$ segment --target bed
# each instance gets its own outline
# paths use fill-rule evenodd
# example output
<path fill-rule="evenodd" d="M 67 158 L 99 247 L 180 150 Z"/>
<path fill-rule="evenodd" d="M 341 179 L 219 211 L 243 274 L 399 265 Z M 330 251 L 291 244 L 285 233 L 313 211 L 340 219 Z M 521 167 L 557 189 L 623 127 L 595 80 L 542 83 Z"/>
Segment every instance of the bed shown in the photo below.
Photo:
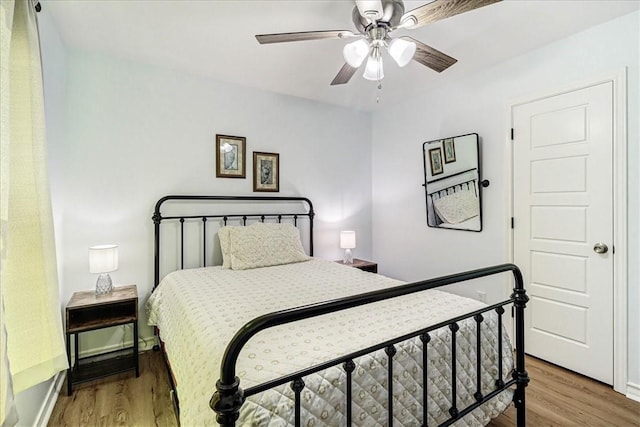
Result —
<path fill-rule="evenodd" d="M 478 169 L 473 169 L 442 178 L 435 179 L 428 182 L 427 197 L 428 225 L 432 227 L 467 230 L 482 231 L 481 218 L 479 195 Z"/>
<path fill-rule="evenodd" d="M 309 199 L 243 196 L 166 196 L 155 205 L 155 288 L 147 304 L 150 324 L 156 327 L 179 403 L 181 425 L 305 425 L 326 426 L 351 425 L 483 425 L 503 411 L 513 399 L 516 403 L 519 425 L 524 425 L 524 388 L 528 380 L 524 365 L 522 313 L 527 300 L 518 269 L 508 264 L 410 284 L 313 257 L 313 207 Z M 438 286 L 511 271 L 515 279 L 514 295 L 509 300 L 491 306 L 434 289 Z M 224 213 L 161 215 L 162 204 L 185 201 L 192 205 L 232 203 Z M 198 252 L 202 252 L 201 266 L 189 268 L 185 227 L 190 221 L 198 227 Z M 507 305 L 515 306 L 517 352 L 514 363 L 510 342 L 503 331 L 503 314 Z M 302 212 L 254 212 L 279 203 L 303 205 Z M 254 214 L 234 213 L 239 203 L 251 203 Z M 161 241 L 172 240 L 173 256 L 163 255 Z M 211 266 L 216 245 L 220 246 L 222 265 Z M 164 235 L 159 228 L 163 222 L 175 222 L 178 226 Z M 160 263 L 168 260 L 177 263 L 176 271 L 165 272 Z"/>

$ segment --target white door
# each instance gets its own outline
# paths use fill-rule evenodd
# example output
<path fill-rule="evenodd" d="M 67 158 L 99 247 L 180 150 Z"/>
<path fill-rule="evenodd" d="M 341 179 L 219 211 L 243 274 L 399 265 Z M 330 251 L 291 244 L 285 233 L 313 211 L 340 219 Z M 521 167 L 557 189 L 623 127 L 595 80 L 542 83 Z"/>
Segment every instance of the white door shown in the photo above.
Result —
<path fill-rule="evenodd" d="M 613 383 L 613 179 L 612 151 L 613 143 L 613 82 L 609 82 L 515 106 L 512 111 L 513 133 L 514 262 L 521 268 L 530 300 L 526 310 L 525 351 L 530 354 L 609 384 Z"/>

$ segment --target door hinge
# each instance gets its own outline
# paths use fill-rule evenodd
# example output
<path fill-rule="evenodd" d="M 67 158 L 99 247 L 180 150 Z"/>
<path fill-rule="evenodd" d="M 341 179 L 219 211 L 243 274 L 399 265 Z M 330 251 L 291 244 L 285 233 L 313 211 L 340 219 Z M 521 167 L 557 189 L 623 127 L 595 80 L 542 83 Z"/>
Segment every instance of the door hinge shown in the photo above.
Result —
<path fill-rule="evenodd" d="M 511 217 L 511 229 L 514 229 L 514 217 Z"/>
<path fill-rule="evenodd" d="M 514 138 L 514 128 L 511 128 L 511 139 L 513 142 Z"/>

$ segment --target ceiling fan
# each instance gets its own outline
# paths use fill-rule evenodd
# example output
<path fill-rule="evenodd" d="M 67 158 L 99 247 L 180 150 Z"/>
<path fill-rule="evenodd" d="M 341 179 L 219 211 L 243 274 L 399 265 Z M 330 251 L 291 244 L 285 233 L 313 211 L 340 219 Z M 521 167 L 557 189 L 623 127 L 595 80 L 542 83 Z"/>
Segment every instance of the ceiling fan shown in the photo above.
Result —
<path fill-rule="evenodd" d="M 405 13 L 403 0 L 355 0 L 355 5 L 351 16 L 357 32 L 347 30 L 313 31 L 255 35 L 256 39 L 261 44 L 328 39 L 340 39 L 359 38 L 343 47 L 343 55 L 346 62 L 332 81 L 331 85 L 347 84 L 366 58 L 367 62 L 363 76 L 367 80 L 381 81 L 384 76 L 383 70 L 382 53 L 385 48 L 401 68 L 413 60 L 440 73 L 458 61 L 436 49 L 408 36 L 393 38 L 389 34 L 398 29 L 412 29 L 501 1 L 502 0 L 435 0 Z"/>

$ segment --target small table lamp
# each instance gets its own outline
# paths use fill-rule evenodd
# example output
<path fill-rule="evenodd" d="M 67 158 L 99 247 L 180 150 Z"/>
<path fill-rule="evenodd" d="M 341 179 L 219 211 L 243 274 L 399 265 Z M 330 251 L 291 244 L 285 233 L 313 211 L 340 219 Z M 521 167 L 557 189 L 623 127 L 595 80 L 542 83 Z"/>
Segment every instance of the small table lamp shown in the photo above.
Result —
<path fill-rule="evenodd" d="M 118 245 L 101 245 L 97 246 L 89 247 L 89 255 L 90 273 L 98 273 L 99 275 L 96 284 L 96 295 L 108 294 L 112 292 L 112 281 L 108 273 L 118 269 Z"/>
<path fill-rule="evenodd" d="M 340 236 L 340 248 L 345 249 L 344 258 L 344 264 L 353 264 L 353 258 L 351 250 L 352 249 L 356 248 L 356 238 L 355 231 L 341 231 Z"/>

